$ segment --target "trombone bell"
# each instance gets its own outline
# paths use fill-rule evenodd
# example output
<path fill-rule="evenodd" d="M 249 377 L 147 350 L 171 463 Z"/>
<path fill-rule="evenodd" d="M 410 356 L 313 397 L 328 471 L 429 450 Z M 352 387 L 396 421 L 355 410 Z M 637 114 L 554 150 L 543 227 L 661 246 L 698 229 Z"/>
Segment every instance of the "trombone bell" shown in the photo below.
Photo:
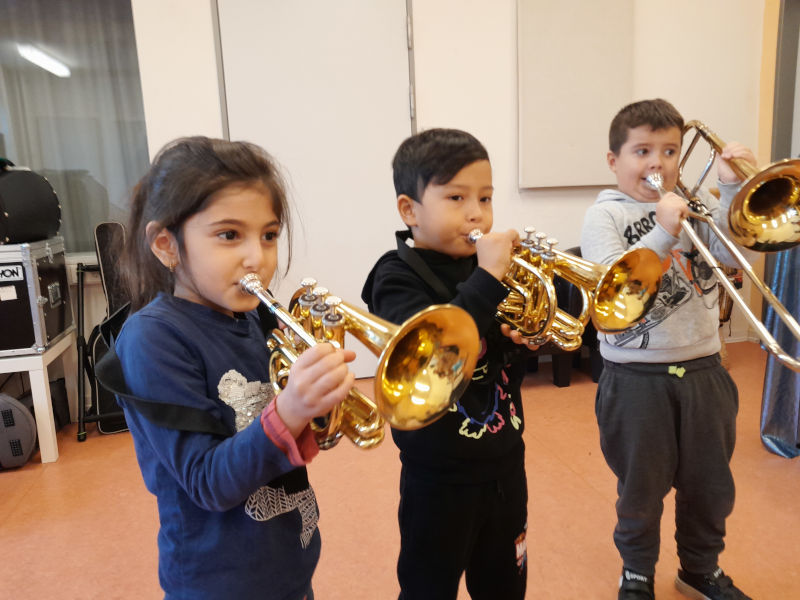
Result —
<path fill-rule="evenodd" d="M 729 223 L 731 235 L 737 243 L 744 247 L 761 252 L 781 251 L 792 248 L 800 242 L 800 161 L 793 159 L 787 159 L 775 163 L 755 174 L 745 181 L 732 203 L 729 215 Z"/>
<path fill-rule="evenodd" d="M 727 161 L 731 168 L 743 182 L 731 205 L 728 217 L 731 236 L 740 246 L 760 252 L 769 252 L 789 249 L 800 244 L 800 159 L 784 159 L 760 170 L 741 158 L 733 158 Z M 687 162 L 699 138 L 703 138 L 710 145 L 710 154 L 707 164 L 691 190 L 679 179 L 676 185 L 683 196 L 690 202 L 695 200 L 695 195 L 709 171 L 717 154 L 721 153 L 726 143 L 702 122 L 694 120 L 686 123 L 683 130 L 683 136 L 694 128 L 695 134 L 680 162 L 681 170 Z"/>

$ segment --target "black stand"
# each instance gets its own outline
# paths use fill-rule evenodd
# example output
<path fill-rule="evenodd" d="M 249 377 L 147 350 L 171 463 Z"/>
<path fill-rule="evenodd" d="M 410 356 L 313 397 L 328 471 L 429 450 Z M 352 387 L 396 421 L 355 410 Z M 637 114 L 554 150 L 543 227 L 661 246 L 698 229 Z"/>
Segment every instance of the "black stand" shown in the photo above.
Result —
<path fill-rule="evenodd" d="M 84 334 L 84 272 L 100 272 L 100 265 L 86 265 L 78 262 L 76 270 L 78 294 L 77 307 L 77 321 L 78 379 L 77 383 L 78 391 L 78 426 L 77 439 L 80 443 L 86 440 L 86 423 L 95 422 L 105 419 L 124 417 L 124 413 L 120 410 L 99 415 L 99 402 L 93 385 L 91 392 L 92 396 L 92 403 L 91 414 L 87 414 L 85 404 L 85 379 L 88 374 L 90 380 L 94 380 L 94 372 L 88 357 L 88 346 Z"/>

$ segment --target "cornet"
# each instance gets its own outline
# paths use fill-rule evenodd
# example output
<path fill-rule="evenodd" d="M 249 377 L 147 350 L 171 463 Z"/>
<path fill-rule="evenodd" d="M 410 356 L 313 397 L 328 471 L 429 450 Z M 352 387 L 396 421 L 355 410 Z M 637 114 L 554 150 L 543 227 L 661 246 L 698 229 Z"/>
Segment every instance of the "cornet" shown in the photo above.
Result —
<path fill-rule="evenodd" d="M 743 160 L 734 158 L 728 161 L 732 169 L 743 181 L 740 190 L 733 199 L 728 216 L 731 235 L 743 247 L 762 252 L 790 249 L 800 242 L 800 161 L 792 159 L 779 161 L 759 170 Z M 796 340 L 800 340 L 800 325 L 756 274 L 744 256 L 714 222 L 710 212 L 697 197 L 696 193 L 709 171 L 717 154 L 722 152 L 725 143 L 699 121 L 690 121 L 684 126 L 683 134 L 694 128 L 696 133 L 680 162 L 681 172 L 700 136 L 711 146 L 710 158 L 693 188 L 689 190 L 679 178 L 676 187 L 689 204 L 691 218 L 705 222 L 736 261 L 741 269 L 791 332 Z M 741 310 L 767 350 L 780 362 L 794 371 L 800 372 L 800 361 L 783 350 L 760 320 L 752 312 L 702 240 L 687 221 L 683 220 L 681 225 L 731 298 Z M 663 178 L 659 172 L 647 176 L 648 183 L 662 195 L 666 192 L 663 187 Z"/>
<path fill-rule="evenodd" d="M 510 293 L 498 306 L 496 318 L 512 327 L 536 344 L 551 342 L 563 350 L 572 351 L 580 347 L 584 327 L 590 318 L 599 333 L 619 333 L 635 325 L 653 305 L 656 299 L 662 275 L 661 261 L 653 250 L 642 248 L 629 251 L 611 265 L 601 265 L 555 249 L 557 241 L 540 232 L 531 239 L 536 230 L 532 227 L 525 227 L 526 238 L 513 251 L 510 266 L 502 281 Z M 558 308 L 553 276 L 558 275 L 578 287 L 583 299 L 583 307 L 580 315 L 575 317 Z M 477 228 L 468 235 L 473 244 L 483 235 Z"/>
<path fill-rule="evenodd" d="M 349 332 L 380 358 L 375 376 L 375 402 L 354 387 L 343 402 L 324 417 L 311 422 L 320 449 L 333 448 L 343 433 L 360 448 L 372 448 L 383 440 L 385 422 L 398 429 L 416 429 L 427 425 L 444 415 L 459 398 L 470 381 L 480 350 L 477 328 L 471 316 L 461 308 L 450 305 L 436 305 L 418 312 L 399 326 L 386 321 L 328 294 L 327 289 L 316 287 L 314 279 L 304 279 L 299 290 L 294 295 L 287 312 L 264 287 L 258 276 L 252 273 L 241 278 L 240 284 L 243 290 L 256 296 L 288 330 L 274 330 L 267 342 L 270 353 L 270 378 L 277 392 L 285 387 L 291 366 L 303 350 L 320 342 L 330 342 L 342 348 L 345 333 Z"/>

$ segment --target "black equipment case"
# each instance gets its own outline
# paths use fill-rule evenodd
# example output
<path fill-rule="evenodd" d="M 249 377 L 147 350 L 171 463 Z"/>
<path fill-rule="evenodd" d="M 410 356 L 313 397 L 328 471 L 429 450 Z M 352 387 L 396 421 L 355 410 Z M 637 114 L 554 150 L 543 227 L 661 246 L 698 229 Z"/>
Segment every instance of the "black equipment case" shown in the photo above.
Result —
<path fill-rule="evenodd" d="M 63 238 L 57 237 L 37 242 L 0 245 L 0 322 L 2 326 L 0 337 L 0 357 L 7 356 L 43 353 L 47 346 L 59 339 L 74 327 L 65 263 Z"/>
<path fill-rule="evenodd" d="M 46 178 L 24 167 L 16 167 L 6 159 L 0 158 L 0 244 L 16 244 L 44 240 L 54 237 L 58 233 L 61 222 L 61 206 L 54 190 Z"/>

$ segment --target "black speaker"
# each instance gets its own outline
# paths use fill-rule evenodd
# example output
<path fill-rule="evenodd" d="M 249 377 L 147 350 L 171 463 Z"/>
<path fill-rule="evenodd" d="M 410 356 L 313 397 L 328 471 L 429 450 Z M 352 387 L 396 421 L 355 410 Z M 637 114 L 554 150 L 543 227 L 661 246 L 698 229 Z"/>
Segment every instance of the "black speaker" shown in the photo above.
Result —
<path fill-rule="evenodd" d="M 35 449 L 37 437 L 36 422 L 29 409 L 17 400 L 5 394 L 0 394 L 0 469 L 20 467 L 26 463 Z"/>

